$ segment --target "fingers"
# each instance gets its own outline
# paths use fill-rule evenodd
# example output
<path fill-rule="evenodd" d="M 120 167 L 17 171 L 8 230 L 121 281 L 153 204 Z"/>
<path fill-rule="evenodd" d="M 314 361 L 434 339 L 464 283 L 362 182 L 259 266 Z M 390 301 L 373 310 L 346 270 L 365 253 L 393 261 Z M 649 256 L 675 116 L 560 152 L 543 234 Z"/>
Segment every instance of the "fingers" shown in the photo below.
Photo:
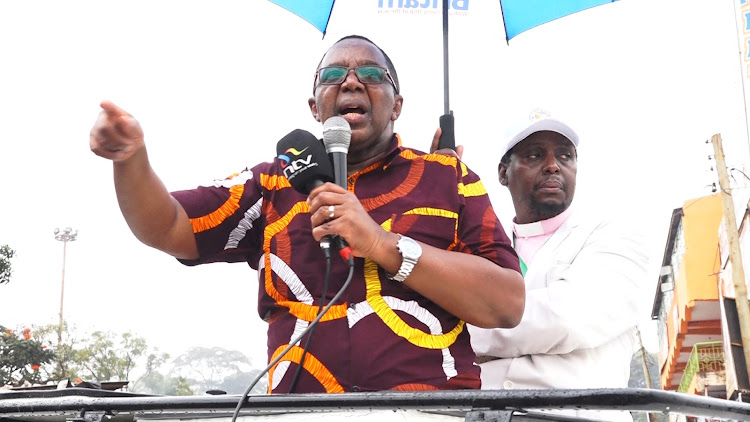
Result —
<path fill-rule="evenodd" d="M 440 155 L 456 157 L 456 158 L 460 158 L 458 152 L 450 148 L 444 148 L 433 152 Z"/>
<path fill-rule="evenodd" d="M 362 257 L 367 256 L 376 249 L 385 231 L 381 226 L 372 219 L 354 194 L 339 186 L 332 183 L 327 183 L 313 189 L 309 197 L 312 231 L 313 237 L 319 242 L 325 235 L 338 235 L 347 241 L 355 256 Z"/>
<path fill-rule="evenodd" d="M 130 115 L 126 111 L 120 108 L 110 101 L 104 100 L 100 103 L 100 107 L 111 117 L 116 117 L 120 115 Z"/>
<path fill-rule="evenodd" d="M 439 144 L 439 140 L 442 133 L 442 128 L 438 127 L 432 140 L 430 149 L 430 153 L 434 153 L 437 151 Z"/>
<path fill-rule="evenodd" d="M 430 149 L 430 153 L 435 153 L 448 156 L 453 156 L 462 159 L 464 148 L 461 144 L 455 147 L 455 150 L 449 148 L 445 148 L 438 150 L 440 137 L 442 133 L 442 130 L 439 126 L 433 137 Z"/>
<path fill-rule="evenodd" d="M 102 101 L 100 105 L 102 109 L 90 133 L 90 149 L 97 155 L 115 161 L 122 161 L 128 159 L 144 146 L 143 133 L 139 123 L 133 116 L 109 101 Z"/>
<path fill-rule="evenodd" d="M 311 191 L 308 201 L 310 205 L 311 221 L 313 228 L 329 222 L 345 214 L 347 208 L 346 202 L 352 200 L 348 198 L 349 194 L 346 190 L 332 183 L 327 183 L 317 187 Z"/>
<path fill-rule="evenodd" d="M 347 190 L 333 183 L 328 182 L 314 188 L 310 193 L 308 197 L 307 202 L 312 206 L 317 197 L 322 194 L 328 192 L 340 194 L 344 194 L 348 192 Z"/>

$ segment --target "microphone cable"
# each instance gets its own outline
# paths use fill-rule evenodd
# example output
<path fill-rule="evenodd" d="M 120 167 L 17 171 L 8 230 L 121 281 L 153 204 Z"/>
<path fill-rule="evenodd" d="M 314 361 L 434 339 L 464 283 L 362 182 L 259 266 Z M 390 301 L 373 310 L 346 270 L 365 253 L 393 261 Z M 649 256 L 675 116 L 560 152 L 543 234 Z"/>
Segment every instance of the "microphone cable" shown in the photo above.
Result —
<path fill-rule="evenodd" d="M 307 327 L 306 329 L 290 342 L 288 346 L 260 372 L 247 388 L 243 394 L 234 411 L 231 422 L 235 422 L 243 405 L 252 389 L 265 374 L 279 361 L 300 341 L 302 337 L 312 330 L 323 316 L 336 302 L 347 288 L 353 278 L 354 264 L 352 254 L 348 259 L 349 273 L 345 282 L 336 294 L 326 306 Z"/>
<path fill-rule="evenodd" d="M 289 393 L 294 393 L 294 389 L 295 389 L 301 373 L 306 356 L 317 326 L 317 323 L 310 331 L 299 362 L 289 389 Z M 320 299 L 319 306 L 318 315 L 320 315 L 324 306 L 326 293 L 327 294 L 330 277 L 331 256 L 329 250 L 326 254 L 326 266 L 324 283 Z"/>

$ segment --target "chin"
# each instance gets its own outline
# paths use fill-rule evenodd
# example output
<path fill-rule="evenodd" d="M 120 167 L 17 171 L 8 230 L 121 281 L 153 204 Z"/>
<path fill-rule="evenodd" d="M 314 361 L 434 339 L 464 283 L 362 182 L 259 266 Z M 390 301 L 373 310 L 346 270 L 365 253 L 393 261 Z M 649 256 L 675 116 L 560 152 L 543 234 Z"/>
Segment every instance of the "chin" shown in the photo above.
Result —
<path fill-rule="evenodd" d="M 549 203 L 531 203 L 531 209 L 533 213 L 539 216 L 543 219 L 548 219 L 558 215 L 567 209 L 569 204 L 558 202 L 553 202 Z"/>

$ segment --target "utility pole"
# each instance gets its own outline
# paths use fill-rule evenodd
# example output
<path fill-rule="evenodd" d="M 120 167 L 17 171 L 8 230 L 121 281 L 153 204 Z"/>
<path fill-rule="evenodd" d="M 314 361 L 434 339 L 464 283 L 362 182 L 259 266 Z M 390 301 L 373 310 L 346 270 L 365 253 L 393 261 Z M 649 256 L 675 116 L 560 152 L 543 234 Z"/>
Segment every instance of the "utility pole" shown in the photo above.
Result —
<path fill-rule="evenodd" d="M 78 231 L 73 232 L 72 228 L 66 226 L 62 232 L 57 227 L 54 231 L 55 239 L 63 242 L 63 254 L 62 275 L 60 300 L 58 334 L 57 352 L 58 358 L 58 367 L 59 375 L 63 376 L 62 359 L 63 359 L 61 350 L 62 342 L 62 334 L 64 321 L 63 318 L 64 293 L 65 277 L 66 252 L 67 242 L 74 241 L 77 239 Z"/>
<path fill-rule="evenodd" d="M 721 192 L 729 249 L 729 258 L 732 268 L 732 277 L 735 293 L 735 301 L 737 309 L 742 345 L 745 361 L 745 369 L 750 379 L 750 308 L 748 301 L 746 282 L 742 260 L 738 229 L 733 199 L 729 186 L 729 179 L 720 134 L 716 134 L 711 137 L 714 149 L 716 164 Z"/>

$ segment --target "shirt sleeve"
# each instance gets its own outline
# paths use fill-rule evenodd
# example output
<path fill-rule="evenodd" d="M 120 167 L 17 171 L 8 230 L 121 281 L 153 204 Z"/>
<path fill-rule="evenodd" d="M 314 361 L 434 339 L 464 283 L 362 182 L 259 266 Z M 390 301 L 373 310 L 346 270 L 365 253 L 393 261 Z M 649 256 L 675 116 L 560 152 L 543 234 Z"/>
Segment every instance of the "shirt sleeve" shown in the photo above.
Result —
<path fill-rule="evenodd" d="M 199 252 L 199 258 L 195 260 L 178 260 L 184 265 L 194 265 L 215 262 L 238 262 L 247 261 L 255 270 L 262 247 L 262 222 L 264 218 L 262 214 L 263 190 L 258 181 L 262 165 L 251 169 L 246 169 L 223 180 L 216 180 L 212 185 L 199 187 L 195 189 L 172 192 L 173 197 L 178 200 L 187 213 L 193 228 Z"/>
<path fill-rule="evenodd" d="M 546 287 L 527 289 L 525 310 L 521 323 L 513 329 L 480 329 L 472 326 L 473 345 L 478 354 L 507 358 L 537 354 L 565 354 L 577 349 L 594 348 L 612 340 L 635 327 L 643 318 L 646 306 L 644 298 L 648 259 L 643 238 L 634 228 L 610 222 L 602 222 L 592 231 L 572 261 L 553 265 L 545 271 Z"/>
<path fill-rule="evenodd" d="M 458 232 L 459 245 L 457 250 L 481 256 L 503 267 L 513 269 L 520 272 L 519 259 L 504 229 L 496 215 L 492 206 L 486 189 L 478 176 L 459 161 L 457 170 L 458 176 L 458 190 L 463 199 L 463 205 L 459 215 Z"/>

